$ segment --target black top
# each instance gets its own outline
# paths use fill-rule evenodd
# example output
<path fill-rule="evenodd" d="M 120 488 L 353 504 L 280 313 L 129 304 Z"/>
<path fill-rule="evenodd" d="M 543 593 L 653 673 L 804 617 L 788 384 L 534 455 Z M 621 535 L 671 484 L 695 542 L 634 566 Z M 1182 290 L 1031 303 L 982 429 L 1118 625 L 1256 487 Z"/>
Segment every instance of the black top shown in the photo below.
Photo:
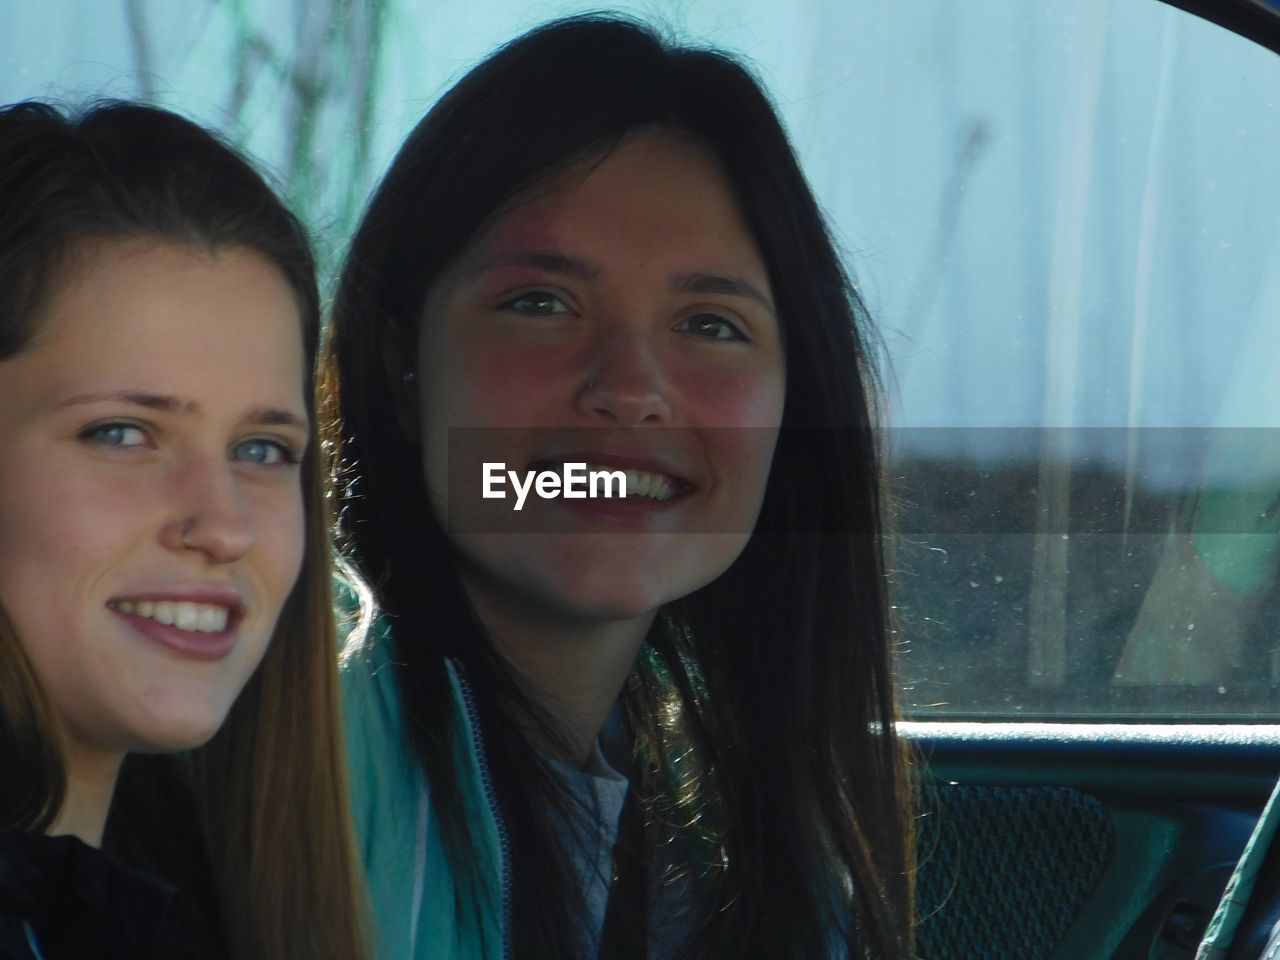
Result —
<path fill-rule="evenodd" d="M 163 881 L 123 865 L 72 836 L 49 837 L 12 828 L 0 828 L 0 957 L 9 959 L 42 957 L 46 960 L 128 958 L 217 956 L 198 949 L 173 922 L 178 917 L 176 889 Z"/>
<path fill-rule="evenodd" d="M 128 760 L 105 833 L 103 851 L 70 836 L 51 837 L 17 828 L 0 826 L 0 960 L 224 960 L 228 956 L 220 932 L 204 846 L 190 806 L 167 774 L 157 779 L 144 765 L 134 768 Z"/>

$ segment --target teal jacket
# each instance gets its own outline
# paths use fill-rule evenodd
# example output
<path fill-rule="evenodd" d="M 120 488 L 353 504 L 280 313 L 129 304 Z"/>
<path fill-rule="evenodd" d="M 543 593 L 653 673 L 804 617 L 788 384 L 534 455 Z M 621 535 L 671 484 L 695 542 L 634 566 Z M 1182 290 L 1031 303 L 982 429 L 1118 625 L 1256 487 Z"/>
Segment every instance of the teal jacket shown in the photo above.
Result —
<path fill-rule="evenodd" d="M 359 851 L 367 874 L 378 960 L 506 960 L 510 955 L 511 881 L 506 833 L 493 796 L 478 720 L 465 677 L 454 664 L 448 663 L 456 736 L 452 751 L 468 809 L 483 902 L 502 904 L 482 917 L 478 925 L 470 916 L 460 921 L 456 911 L 455 882 L 428 787 L 403 720 L 394 641 L 381 623 L 344 653 L 341 674 L 353 814 Z M 676 957 L 683 928 L 677 907 L 686 893 L 673 887 L 664 913 L 671 922 L 659 926 L 650 956 Z M 828 956 L 846 956 L 838 928 L 833 927 Z"/>
<path fill-rule="evenodd" d="M 482 919 L 483 927 L 458 919 L 455 908 L 455 884 L 427 784 L 405 727 L 400 698 L 394 642 L 384 627 L 376 627 L 344 652 L 341 676 L 352 804 L 357 843 L 367 873 L 377 953 L 380 960 L 502 960 L 509 955 L 510 873 L 505 833 L 495 806 L 477 720 L 464 677 L 449 663 L 458 741 L 453 750 L 470 815 L 481 884 L 487 885 L 487 902 L 500 902 L 503 909 Z"/>

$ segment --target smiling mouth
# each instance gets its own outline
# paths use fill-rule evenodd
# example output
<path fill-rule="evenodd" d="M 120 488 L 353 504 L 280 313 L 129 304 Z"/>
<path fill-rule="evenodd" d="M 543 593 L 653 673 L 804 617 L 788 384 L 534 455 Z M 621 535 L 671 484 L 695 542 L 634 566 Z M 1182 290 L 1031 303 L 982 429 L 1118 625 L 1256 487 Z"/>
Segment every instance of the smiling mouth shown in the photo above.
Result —
<path fill-rule="evenodd" d="M 606 465 L 586 460 L 571 459 L 567 460 L 543 460 L 531 464 L 531 470 L 564 473 L 565 462 L 584 463 L 587 476 L 597 473 L 620 473 L 625 476 L 626 500 L 643 499 L 660 502 L 666 502 L 682 495 L 692 489 L 692 485 L 683 479 L 660 472 Z M 592 498 L 599 500 L 604 498 L 603 494 Z"/>
<path fill-rule="evenodd" d="M 108 606 L 121 612 L 148 619 L 187 632 L 212 634 L 225 633 L 233 618 L 232 611 L 228 607 L 216 604 L 163 600 L 111 601 Z"/>
<path fill-rule="evenodd" d="M 629 469 L 620 470 L 587 462 L 586 467 L 588 474 L 599 471 L 608 472 L 621 472 L 625 477 L 625 487 L 628 499 L 635 498 L 645 498 L 657 501 L 666 501 L 675 497 L 685 485 L 681 481 L 661 473 Z"/>

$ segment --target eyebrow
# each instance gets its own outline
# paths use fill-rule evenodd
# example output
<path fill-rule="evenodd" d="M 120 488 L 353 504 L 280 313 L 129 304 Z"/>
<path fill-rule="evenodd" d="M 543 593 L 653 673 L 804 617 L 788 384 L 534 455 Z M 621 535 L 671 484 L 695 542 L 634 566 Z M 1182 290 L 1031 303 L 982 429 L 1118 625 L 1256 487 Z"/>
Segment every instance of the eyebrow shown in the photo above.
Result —
<path fill-rule="evenodd" d="M 521 249 L 500 253 L 481 261 L 476 272 L 484 272 L 509 266 L 523 266 L 582 279 L 592 279 L 598 276 L 600 271 L 598 266 L 576 258 L 550 251 Z"/>
<path fill-rule="evenodd" d="M 482 261 L 478 266 L 477 273 L 512 266 L 522 266 L 581 279 L 593 279 L 599 276 L 601 267 L 590 262 L 551 251 L 523 249 L 499 253 Z M 671 278 L 671 287 L 680 292 L 737 296 L 752 300 L 762 306 L 772 314 L 776 312 L 771 299 L 752 283 L 737 277 L 701 272 L 689 272 L 675 275 Z"/>
<path fill-rule="evenodd" d="M 742 297 L 755 301 L 773 314 L 775 310 L 773 303 L 761 290 L 749 282 L 740 278 L 706 273 L 683 273 L 672 278 L 672 286 L 679 291 L 694 293 L 728 295 Z"/>
<path fill-rule="evenodd" d="M 200 403 L 172 396 L 137 390 L 126 390 L 96 393 L 78 394 L 58 403 L 58 409 L 102 402 L 117 402 L 139 406 L 149 410 L 171 413 L 194 414 L 200 411 Z M 288 410 L 264 407 L 251 409 L 244 417 L 244 422 L 265 425 L 294 427 L 304 431 L 309 430 L 309 421 Z"/>

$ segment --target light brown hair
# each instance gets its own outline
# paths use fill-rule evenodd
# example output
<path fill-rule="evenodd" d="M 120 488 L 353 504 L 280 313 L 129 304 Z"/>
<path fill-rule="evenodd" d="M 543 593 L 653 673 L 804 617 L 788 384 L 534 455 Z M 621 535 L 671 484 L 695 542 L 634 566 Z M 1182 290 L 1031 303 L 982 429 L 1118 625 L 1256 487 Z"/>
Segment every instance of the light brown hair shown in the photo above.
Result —
<path fill-rule="evenodd" d="M 317 439 L 315 397 L 306 391 L 313 435 L 301 467 L 307 545 L 301 573 L 282 611 L 267 653 L 218 733 L 186 761 L 169 764 L 195 792 L 224 934 L 235 960 L 304 960 L 367 957 L 364 894 L 352 833 L 340 719 L 329 544 L 330 519 Z M 238 247 L 257 252 L 279 268 L 297 297 L 307 360 L 313 368 L 319 343 L 319 301 L 306 232 L 245 160 L 204 129 L 163 110 L 123 103 L 102 105 L 71 121 L 50 105 L 28 101 L 0 110 L 0 361 L 24 349 L 76 245 L 92 238 L 151 239 L 207 250 Z M 0 610 L 0 786 L 0 824 L 43 832 L 53 823 L 64 800 L 66 781 L 57 719 L 8 621 Z"/>

